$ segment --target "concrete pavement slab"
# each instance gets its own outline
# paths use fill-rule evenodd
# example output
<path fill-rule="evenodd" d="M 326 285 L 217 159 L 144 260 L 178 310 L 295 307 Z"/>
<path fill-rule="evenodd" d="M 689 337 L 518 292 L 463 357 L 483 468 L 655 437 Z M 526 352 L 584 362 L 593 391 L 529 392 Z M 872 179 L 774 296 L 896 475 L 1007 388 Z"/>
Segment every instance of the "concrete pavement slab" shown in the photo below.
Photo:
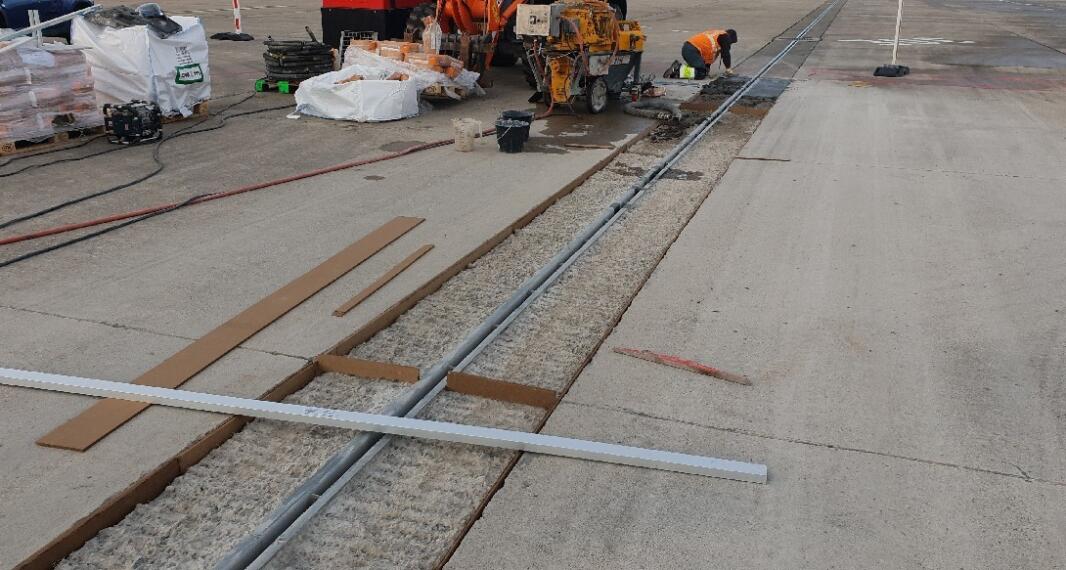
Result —
<path fill-rule="evenodd" d="M 527 212 L 611 151 L 597 150 L 561 154 L 533 153 L 506 156 L 485 142 L 473 153 L 460 154 L 449 148 L 433 150 L 352 172 L 343 171 L 211 204 L 188 208 L 6 269 L 0 276 L 3 304 L 196 338 L 397 215 L 425 217 L 428 221 L 282 319 L 276 327 L 286 332 L 270 341 L 271 330 L 245 344 L 267 350 L 310 357 L 326 349 L 381 310 Z M 438 244 L 432 253 L 345 319 L 332 318 L 331 311 L 421 244 Z M 616 131 L 620 140 L 634 135 L 643 122 L 627 121 Z M 50 270 L 60 266 L 70 273 L 63 279 L 47 279 Z M 459 159 L 468 164 L 457 168 L 440 167 Z M 366 181 L 368 175 L 379 175 L 383 180 Z"/>
<path fill-rule="evenodd" d="M 755 385 L 748 389 L 602 352 L 568 396 L 577 403 L 614 405 L 687 421 L 707 421 L 728 428 L 810 440 L 1057 480 L 1066 466 L 1061 418 L 1066 396 L 1052 378 L 1064 363 L 1055 353 L 1066 304 L 1066 277 L 1053 262 L 1066 231 L 1066 212 L 1057 183 L 908 171 L 880 171 L 867 168 L 742 161 L 734 164 L 710 199 L 675 245 L 607 343 L 679 354 L 751 376 Z"/>
<path fill-rule="evenodd" d="M 550 433 L 652 446 L 769 464 L 770 483 L 750 487 L 526 456 L 451 560 L 451 567 L 745 567 L 1066 568 L 1066 552 L 1058 538 L 1066 524 L 1057 507 L 1066 488 L 1066 392 L 1062 385 L 1066 270 L 1059 261 L 1066 227 L 1060 120 L 1065 104 L 1056 50 L 1040 52 L 988 25 L 983 15 L 930 2 L 913 2 L 918 31 L 934 28 L 939 20 L 962 36 L 996 41 L 994 58 L 963 45 L 948 62 L 930 47 L 915 60 L 916 77 L 872 81 L 872 66 L 887 62 L 884 46 L 826 42 L 831 38 L 866 37 L 875 21 L 892 22 L 893 5 L 850 0 L 817 47 L 786 92 L 673 247 L 545 429 Z M 610 354 L 616 345 L 680 354 L 754 379 L 750 388 Z"/>
<path fill-rule="evenodd" d="M 1060 537 L 1066 530 L 1066 518 L 1058 507 L 1066 497 L 1066 487 L 881 455 L 748 435 L 631 412 L 563 403 L 545 428 L 552 433 L 633 445 L 664 446 L 687 452 L 768 462 L 770 483 L 760 485 L 529 455 L 524 457 L 448 564 L 448 568 L 943 568 L 1063 568 L 1066 552 Z"/>

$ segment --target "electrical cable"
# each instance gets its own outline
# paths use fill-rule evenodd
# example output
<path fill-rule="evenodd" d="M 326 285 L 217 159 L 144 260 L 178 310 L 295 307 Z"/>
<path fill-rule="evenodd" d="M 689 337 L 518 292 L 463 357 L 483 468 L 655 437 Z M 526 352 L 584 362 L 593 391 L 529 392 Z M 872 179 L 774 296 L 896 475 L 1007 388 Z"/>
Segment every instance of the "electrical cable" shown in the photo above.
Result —
<path fill-rule="evenodd" d="M 137 145 L 124 145 L 110 148 L 97 152 L 85 155 L 60 159 L 45 163 L 28 165 L 18 170 L 4 173 L 0 173 L 0 178 L 5 178 L 39 168 L 52 166 L 64 163 L 79 161 L 94 157 L 137 147 Z M 289 108 L 293 105 L 278 106 L 221 116 L 225 111 L 253 97 L 249 96 L 242 100 L 228 106 L 214 115 L 208 117 L 193 125 L 196 126 L 205 122 L 210 118 L 223 116 L 223 123 L 230 118 Z M 87 145 L 104 136 L 100 135 L 78 145 L 65 147 L 53 150 L 14 158 L 0 166 L 2 168 L 17 160 L 36 157 L 58 152 L 76 149 Z M 168 138 L 173 138 L 215 130 L 215 128 L 211 128 L 193 131 L 176 133 Z"/>
<path fill-rule="evenodd" d="M 104 137 L 106 135 L 102 135 L 93 136 L 87 140 L 76 145 L 66 146 L 46 151 L 29 154 L 24 154 L 12 157 L 0 165 L 0 169 L 19 161 L 77 149 L 86 146 L 94 141 Z M 118 146 L 98 153 L 66 159 L 62 159 L 48 163 L 36 164 L 18 171 L 8 173 L 0 174 L 0 178 L 11 176 L 33 168 L 49 166 L 62 163 L 82 160 L 103 154 L 120 150 L 131 148 L 130 146 Z M 216 115 L 242 102 L 240 101 L 225 108 Z M 222 96 L 217 99 L 229 98 L 231 96 Z"/>
<path fill-rule="evenodd" d="M 114 215 L 79 223 L 71 224 L 20 236 L 14 236 L 0 240 L 0 245 L 30 240 L 102 224 L 133 218 L 126 222 L 64 242 L 43 248 L 0 263 L 0 268 L 81 242 L 146 219 L 192 205 L 211 201 L 336 171 L 390 160 L 425 150 L 453 144 L 455 139 L 444 139 L 373 158 L 347 162 L 275 180 L 242 187 L 228 191 L 195 196 L 179 203 L 172 203 Z M 494 133 L 496 129 L 488 129 L 482 132 L 483 137 Z"/>
<path fill-rule="evenodd" d="M 37 211 L 4 221 L 0 225 L 0 230 L 18 223 L 39 217 L 76 204 L 134 186 L 159 174 L 165 169 L 166 165 L 160 158 L 160 153 L 162 145 L 171 140 L 182 136 L 216 130 L 222 128 L 228 118 L 254 113 L 251 111 L 234 114 L 230 116 L 223 115 L 226 111 L 254 97 L 254 93 L 228 106 L 214 116 L 208 116 L 161 139 L 154 145 L 152 159 L 156 166 L 152 172 L 125 183 L 59 203 Z M 212 118 L 221 117 L 221 121 L 218 125 L 204 129 L 190 130 L 203 124 Z M 266 109 L 253 111 L 263 113 Z M 97 155 L 112 151 L 110 149 Z M 287 108 L 291 105 L 287 105 L 279 108 Z"/>
<path fill-rule="evenodd" d="M 190 205 L 206 195 L 200 195 L 188 199 L 183 202 L 171 205 L 165 209 L 161 209 L 127 221 L 56 244 L 41 249 L 35 250 L 0 263 L 0 269 L 28 259 L 78 243 L 134 224 L 168 212 L 176 210 Z"/>
<path fill-rule="evenodd" d="M 24 154 L 13 157 L 1 164 L 0 169 L 18 161 L 76 149 L 86 146 L 94 141 L 104 137 L 106 135 L 100 134 L 95 136 L 86 137 L 87 140 L 75 145 L 61 147 L 46 151 L 29 154 Z M 0 174 L 0 177 L 9 176 L 6 174 Z M 52 163 L 44 163 L 46 165 Z"/>

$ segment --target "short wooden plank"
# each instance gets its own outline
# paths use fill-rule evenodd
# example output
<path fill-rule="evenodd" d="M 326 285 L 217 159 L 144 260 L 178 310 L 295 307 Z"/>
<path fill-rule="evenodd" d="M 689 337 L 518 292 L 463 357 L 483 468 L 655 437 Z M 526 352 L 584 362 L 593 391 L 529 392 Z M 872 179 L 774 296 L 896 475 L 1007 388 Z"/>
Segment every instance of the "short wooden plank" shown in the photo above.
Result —
<path fill-rule="evenodd" d="M 134 380 L 133 384 L 170 388 L 178 387 L 267 326 L 309 298 L 424 221 L 420 218 L 397 217 L 239 314 Z M 84 451 L 147 408 L 150 404 L 110 399 L 97 403 L 81 414 L 60 426 L 37 441 L 39 445 L 80 451 Z"/>
<path fill-rule="evenodd" d="M 751 385 L 751 381 L 741 375 L 728 372 L 694 361 L 671 355 L 657 353 L 647 350 L 616 347 L 612 351 L 620 354 L 643 360 L 700 374 L 714 377 L 731 382 L 746 385 Z"/>
<path fill-rule="evenodd" d="M 408 267 L 435 247 L 431 243 L 423 246 L 392 268 L 378 279 L 359 293 L 354 297 L 336 309 L 333 313 L 334 316 L 341 317 L 345 315 L 372 295 L 382 287 L 387 284 Z"/>
<path fill-rule="evenodd" d="M 366 378 L 374 378 L 391 380 L 409 383 L 416 383 L 420 378 L 420 368 L 334 355 L 320 355 L 316 360 L 323 372 L 331 372 Z"/>
<path fill-rule="evenodd" d="M 447 388 L 458 393 L 488 398 L 494 400 L 550 409 L 558 402 L 558 394 L 550 390 L 488 378 L 460 372 L 450 372 L 447 378 Z"/>

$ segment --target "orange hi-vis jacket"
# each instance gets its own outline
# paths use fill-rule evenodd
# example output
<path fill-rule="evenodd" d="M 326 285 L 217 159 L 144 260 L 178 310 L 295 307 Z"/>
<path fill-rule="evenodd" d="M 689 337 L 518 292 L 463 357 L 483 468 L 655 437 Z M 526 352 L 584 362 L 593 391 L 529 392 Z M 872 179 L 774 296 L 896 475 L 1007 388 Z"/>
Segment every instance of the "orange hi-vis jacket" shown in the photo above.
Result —
<path fill-rule="evenodd" d="M 699 50 L 706 65 L 711 65 L 719 55 L 720 47 L 718 43 L 718 37 L 728 35 L 725 30 L 708 30 L 695 35 L 687 40 Z"/>

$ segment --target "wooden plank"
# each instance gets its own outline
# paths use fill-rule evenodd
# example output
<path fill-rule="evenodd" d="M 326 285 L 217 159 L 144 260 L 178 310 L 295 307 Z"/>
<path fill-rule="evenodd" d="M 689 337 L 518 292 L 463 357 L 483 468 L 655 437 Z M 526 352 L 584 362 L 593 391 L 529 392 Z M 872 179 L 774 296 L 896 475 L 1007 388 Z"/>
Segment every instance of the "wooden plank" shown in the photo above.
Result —
<path fill-rule="evenodd" d="M 548 409 L 552 409 L 558 401 L 559 397 L 554 391 L 541 388 L 492 379 L 470 374 L 458 372 L 450 372 L 447 378 L 447 388 L 452 391 L 501 401 Z"/>
<path fill-rule="evenodd" d="M 435 247 L 431 244 L 427 244 L 417 250 L 383 275 L 351 299 L 336 309 L 332 314 L 337 317 L 342 317 L 365 300 L 415 262 Z"/>
<path fill-rule="evenodd" d="M 317 357 L 316 361 L 323 372 L 331 372 L 366 378 L 375 378 L 391 380 L 409 383 L 416 383 L 420 378 L 420 368 L 334 355 L 322 355 Z"/>
<path fill-rule="evenodd" d="M 178 387 L 273 322 L 424 221 L 420 218 L 398 217 L 390 221 L 207 334 L 134 380 L 133 384 L 170 388 Z M 96 403 L 78 416 L 60 426 L 37 441 L 39 445 L 79 451 L 84 451 L 147 408 L 149 404 L 110 399 Z"/>
<path fill-rule="evenodd" d="M 613 352 L 635 358 L 712 377 L 744 385 L 751 385 L 750 381 L 744 376 L 728 372 L 694 361 L 681 358 L 677 356 L 657 353 L 648 350 L 614 347 Z"/>

